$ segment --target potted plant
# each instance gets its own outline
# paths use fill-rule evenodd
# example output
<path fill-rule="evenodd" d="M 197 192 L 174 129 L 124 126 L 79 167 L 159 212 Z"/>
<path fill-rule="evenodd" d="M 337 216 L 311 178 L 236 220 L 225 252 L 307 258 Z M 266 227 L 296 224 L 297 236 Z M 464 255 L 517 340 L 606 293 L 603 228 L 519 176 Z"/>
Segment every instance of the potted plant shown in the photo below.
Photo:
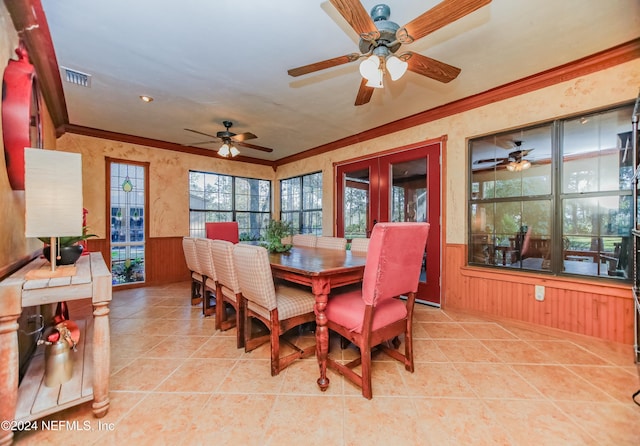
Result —
<path fill-rule="evenodd" d="M 285 252 L 290 250 L 292 245 L 290 244 L 283 244 L 282 240 L 292 235 L 292 226 L 291 222 L 286 222 L 274 220 L 271 220 L 267 225 L 265 229 L 265 240 L 260 244 L 263 246 L 270 252 Z"/>
<path fill-rule="evenodd" d="M 69 265 L 75 263 L 82 254 L 84 247 L 77 243 L 92 237 L 97 237 L 97 235 L 87 233 L 87 228 L 85 225 L 82 229 L 82 235 L 78 236 L 70 236 L 58 237 L 56 247 L 59 251 L 57 256 L 56 265 Z M 50 259 L 50 237 L 39 237 L 38 239 L 47 245 L 43 249 L 43 254 L 45 258 Z"/>

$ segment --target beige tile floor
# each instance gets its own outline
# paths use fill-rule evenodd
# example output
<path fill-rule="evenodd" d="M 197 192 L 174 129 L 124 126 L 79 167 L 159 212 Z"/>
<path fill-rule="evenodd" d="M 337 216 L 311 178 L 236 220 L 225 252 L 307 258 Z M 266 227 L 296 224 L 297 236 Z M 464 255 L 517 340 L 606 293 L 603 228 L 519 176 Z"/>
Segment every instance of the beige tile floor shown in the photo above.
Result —
<path fill-rule="evenodd" d="M 51 416 L 45 420 L 62 421 L 60 429 L 17 433 L 14 444 L 23 445 L 317 445 L 573 445 L 640 445 L 640 409 L 630 397 L 640 387 L 639 372 L 633 360 L 633 348 L 510 321 L 499 321 L 418 305 L 415 318 L 415 374 L 407 373 L 401 365 L 380 354 L 373 367 L 373 400 L 364 399 L 357 388 L 330 371 L 331 385 L 325 394 L 316 387 L 317 365 L 314 358 L 296 362 L 276 377 L 270 377 L 267 345 L 249 354 L 235 348 L 235 331 L 215 332 L 213 318 L 203 318 L 200 307 L 189 306 L 189 283 L 114 292 L 111 308 L 111 409 L 100 425 L 92 416 L 90 402 Z M 71 319 L 90 314 L 90 302 L 84 301 L 71 305 Z M 353 347 L 341 352 L 337 339 L 332 340 L 332 355 L 354 356 Z M 306 332 L 299 341 L 313 343 L 313 337 Z M 73 430 L 77 426 L 89 426 L 92 430 Z"/>

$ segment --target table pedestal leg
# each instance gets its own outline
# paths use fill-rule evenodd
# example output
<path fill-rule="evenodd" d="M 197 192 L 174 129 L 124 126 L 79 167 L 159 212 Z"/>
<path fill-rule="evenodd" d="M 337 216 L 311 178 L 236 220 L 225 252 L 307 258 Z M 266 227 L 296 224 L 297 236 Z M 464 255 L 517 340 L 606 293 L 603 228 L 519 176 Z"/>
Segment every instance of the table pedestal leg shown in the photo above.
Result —
<path fill-rule="evenodd" d="M 329 342 L 329 335 L 326 316 L 324 312 L 327 304 L 330 285 L 327 279 L 321 279 L 312 283 L 312 289 L 316 300 L 314 309 L 316 317 L 316 354 L 318 361 L 320 372 L 320 376 L 317 382 L 322 392 L 327 390 L 329 384 L 329 380 L 326 375 L 327 361 Z"/>

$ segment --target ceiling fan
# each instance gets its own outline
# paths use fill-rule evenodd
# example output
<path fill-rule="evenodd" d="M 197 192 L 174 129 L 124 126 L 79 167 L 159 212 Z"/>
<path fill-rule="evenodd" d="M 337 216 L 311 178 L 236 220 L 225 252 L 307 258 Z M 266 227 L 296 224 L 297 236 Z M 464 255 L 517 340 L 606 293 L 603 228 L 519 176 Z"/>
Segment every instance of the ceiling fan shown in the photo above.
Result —
<path fill-rule="evenodd" d="M 490 168 L 498 166 L 506 166 L 506 169 L 510 171 L 519 171 L 528 169 L 531 165 L 531 161 L 524 158 L 526 156 L 534 150 L 533 148 L 529 149 L 521 149 L 523 141 L 517 140 L 513 141 L 510 141 L 512 145 L 516 150 L 511 151 L 506 157 L 475 160 L 472 164 L 476 165 L 490 163 L 494 164 Z"/>
<path fill-rule="evenodd" d="M 240 153 L 236 146 L 248 148 L 270 153 L 273 152 L 273 149 L 246 143 L 245 141 L 257 138 L 255 134 L 248 132 L 238 134 L 234 133 L 229 130 L 234 124 L 230 121 L 226 120 L 222 122 L 226 130 L 217 132 L 215 136 L 210 134 L 191 129 L 185 128 L 184 130 L 215 139 L 205 141 L 187 144 L 190 145 L 199 145 L 208 144 L 216 142 L 222 142 L 223 144 L 217 152 L 220 156 L 227 157 L 235 157 Z"/>
<path fill-rule="evenodd" d="M 382 88 L 384 74 L 388 73 L 392 80 L 399 79 L 407 69 L 416 73 L 444 83 L 449 82 L 457 77 L 461 69 L 411 51 L 404 52 L 396 56 L 395 54 L 403 44 L 408 44 L 425 36 L 457 20 L 490 3 L 492 0 L 444 0 L 402 27 L 389 20 L 390 12 L 389 6 L 382 4 L 374 6 L 369 16 L 359 0 L 329 0 L 332 4 L 360 37 L 359 47 L 360 53 L 353 53 L 295 68 L 289 69 L 288 74 L 295 77 L 352 62 L 364 58 L 360 65 L 360 71 L 363 76 L 355 102 L 356 106 L 365 104 L 369 102 L 375 88 Z"/>

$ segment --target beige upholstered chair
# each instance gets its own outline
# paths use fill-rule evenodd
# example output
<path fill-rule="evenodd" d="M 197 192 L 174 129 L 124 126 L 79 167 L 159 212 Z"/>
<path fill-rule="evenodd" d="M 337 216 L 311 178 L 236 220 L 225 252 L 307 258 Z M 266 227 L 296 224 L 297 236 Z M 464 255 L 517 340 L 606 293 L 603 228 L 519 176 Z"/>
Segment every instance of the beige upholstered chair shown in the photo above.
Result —
<path fill-rule="evenodd" d="M 211 299 L 216 297 L 216 285 L 217 277 L 215 267 L 213 261 L 213 256 L 211 246 L 212 240 L 204 238 L 196 238 L 195 242 L 197 259 L 200 266 L 203 287 L 202 291 L 203 299 L 203 314 L 208 317 L 214 314 L 215 308 L 211 304 Z"/>
<path fill-rule="evenodd" d="M 201 270 L 196 252 L 195 238 L 189 237 L 183 237 L 182 245 L 186 263 L 191 275 L 191 305 L 197 305 L 201 303 L 202 299 L 200 292 L 202 285 L 202 277 Z"/>
<path fill-rule="evenodd" d="M 369 242 L 370 238 L 353 238 L 352 240 L 350 249 L 353 253 L 366 254 L 368 250 Z"/>
<path fill-rule="evenodd" d="M 401 362 L 409 372 L 414 372 L 412 333 L 413 310 L 430 223 L 379 223 L 374 226 L 367 255 L 362 285 L 361 289 L 333 294 L 328 301 L 325 312 L 328 328 L 346 338 L 360 349 L 360 357 L 346 364 L 339 360 L 328 358 L 327 365 L 361 388 L 363 396 L 372 399 L 371 368 L 372 364 L 371 360 L 372 348 L 378 347 L 389 356 Z M 386 341 L 392 341 L 400 335 L 404 335 L 405 349 L 404 354 L 386 345 Z M 361 374 L 356 373 L 353 368 L 361 365 Z M 397 298 L 402 295 L 407 296 L 406 302 Z"/>
<path fill-rule="evenodd" d="M 224 331 L 237 326 L 237 347 L 240 348 L 244 346 L 243 318 L 240 291 L 237 272 L 233 260 L 233 254 L 234 244 L 228 241 L 222 240 L 212 240 L 212 246 L 213 258 L 217 276 L 217 290 L 216 294 L 217 298 L 216 313 L 216 328 Z M 230 321 L 227 317 L 227 305 L 232 306 L 235 310 L 235 319 Z"/>
<path fill-rule="evenodd" d="M 271 345 L 271 375 L 275 376 L 296 359 L 312 356 L 315 351 L 315 344 L 302 349 L 282 337 L 282 341 L 290 345 L 295 350 L 286 356 L 280 357 L 280 346 L 281 336 L 291 329 L 301 325 L 315 320 L 314 307 L 315 299 L 311 292 L 299 287 L 285 285 L 279 283 L 277 289 L 274 284 L 268 254 L 264 247 L 239 244 L 234 247 L 233 255 L 240 286 L 242 303 L 244 314 L 244 342 L 246 353 L 269 341 Z M 258 319 L 270 330 L 270 334 L 252 338 L 252 318 Z"/>
<path fill-rule="evenodd" d="M 310 234 L 295 234 L 292 238 L 292 244 L 295 246 L 311 247 L 315 247 L 317 242 L 317 236 Z"/>
<path fill-rule="evenodd" d="M 347 241 L 345 238 L 337 237 L 325 236 L 321 236 L 317 238 L 316 248 L 319 248 L 341 250 L 346 250 Z"/>

